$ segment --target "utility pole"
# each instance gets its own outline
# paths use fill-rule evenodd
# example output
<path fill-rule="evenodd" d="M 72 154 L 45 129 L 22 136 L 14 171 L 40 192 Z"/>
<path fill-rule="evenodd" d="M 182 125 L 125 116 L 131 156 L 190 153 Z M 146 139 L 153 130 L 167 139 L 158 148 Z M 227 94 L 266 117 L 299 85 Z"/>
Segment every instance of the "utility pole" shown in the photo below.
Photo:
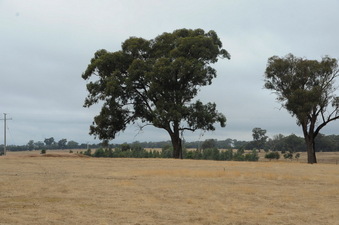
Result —
<path fill-rule="evenodd" d="M 3 120 L 4 120 L 4 150 L 3 154 L 6 155 L 6 121 L 8 120 L 12 120 L 12 118 L 6 118 L 7 114 L 6 113 L 2 113 L 4 114 L 4 119 L 0 119 Z"/>

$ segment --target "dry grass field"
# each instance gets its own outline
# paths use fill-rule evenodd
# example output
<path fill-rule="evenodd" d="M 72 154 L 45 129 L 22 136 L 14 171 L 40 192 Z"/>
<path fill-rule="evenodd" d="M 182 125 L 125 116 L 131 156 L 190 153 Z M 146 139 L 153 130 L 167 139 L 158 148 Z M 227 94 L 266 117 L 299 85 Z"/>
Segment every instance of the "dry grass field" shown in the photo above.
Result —
<path fill-rule="evenodd" d="M 269 224 L 339 224 L 339 165 L 322 163 L 311 165 L 305 163 L 284 161 L 238 162 L 203 161 L 163 159 L 116 159 L 81 157 L 75 154 L 52 152 L 42 156 L 38 152 L 10 153 L 0 158 L 0 224 L 134 224 L 231 224 L 235 225 L 250 224 L 264 225 Z"/>

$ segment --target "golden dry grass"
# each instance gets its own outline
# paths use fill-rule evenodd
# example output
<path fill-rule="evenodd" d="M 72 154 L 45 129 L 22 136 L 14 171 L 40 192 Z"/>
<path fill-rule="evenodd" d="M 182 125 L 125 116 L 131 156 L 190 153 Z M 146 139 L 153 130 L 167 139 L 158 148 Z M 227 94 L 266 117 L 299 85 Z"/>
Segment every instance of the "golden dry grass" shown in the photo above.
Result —
<path fill-rule="evenodd" d="M 315 224 L 339 224 L 339 164 L 310 164 L 283 161 L 275 162 L 229 162 L 159 159 L 112 159 L 81 157 L 67 153 L 59 152 L 50 153 L 49 157 L 27 152 L 28 153 L 10 153 L 4 157 L 0 157 L 0 224 L 167 224 Z"/>

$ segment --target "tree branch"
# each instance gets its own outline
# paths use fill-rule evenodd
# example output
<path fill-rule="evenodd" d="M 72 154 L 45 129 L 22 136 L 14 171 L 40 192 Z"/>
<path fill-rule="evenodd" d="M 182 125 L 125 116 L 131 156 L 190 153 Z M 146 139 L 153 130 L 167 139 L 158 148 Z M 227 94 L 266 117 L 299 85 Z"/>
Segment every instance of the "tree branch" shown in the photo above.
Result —
<path fill-rule="evenodd" d="M 323 127 L 327 125 L 329 122 L 339 119 L 339 116 L 335 116 L 337 117 L 329 118 L 327 118 L 329 119 L 318 126 L 314 133 L 314 136 L 318 136 L 317 135 Z"/>
<path fill-rule="evenodd" d="M 196 131 L 196 128 L 182 127 L 184 128 L 179 128 L 180 131 L 189 130 L 187 131 L 192 131 L 192 132 Z"/>
<path fill-rule="evenodd" d="M 142 98 L 144 103 L 151 113 L 152 111 L 153 113 L 153 110 L 151 106 L 150 107 L 148 100 L 147 102 L 147 97 L 142 94 L 137 88 L 134 88 L 135 92 Z"/>

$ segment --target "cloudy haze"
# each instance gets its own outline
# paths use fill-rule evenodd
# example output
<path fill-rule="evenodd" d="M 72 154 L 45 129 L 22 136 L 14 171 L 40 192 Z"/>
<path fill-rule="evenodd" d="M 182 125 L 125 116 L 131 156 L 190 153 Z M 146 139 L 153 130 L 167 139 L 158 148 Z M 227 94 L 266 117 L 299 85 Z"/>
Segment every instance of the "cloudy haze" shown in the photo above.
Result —
<path fill-rule="evenodd" d="M 225 139 L 252 140 L 251 131 L 256 126 L 267 130 L 269 136 L 280 133 L 286 135 L 293 133 L 301 136 L 301 128 L 296 125 L 295 120 L 275 100 L 276 96 L 263 88 L 263 76 L 268 58 L 274 55 L 283 56 L 292 52 L 295 56 L 320 60 L 325 54 L 338 59 L 339 49 L 338 36 L 339 12 L 339 1 L 333 0 L 316 1 L 312 0 L 252 0 L 179 0 L 126 0 L 122 1 L 112 0 L 57 0 L 53 1 L 39 0 L 0 0 L 0 97 L 0 118 L 6 112 L 11 119 L 7 124 L 7 144 L 26 144 L 29 140 L 42 141 L 46 138 L 53 137 L 57 140 L 64 138 L 82 143 L 96 142 L 88 133 L 93 117 L 101 111 L 99 106 L 88 109 L 81 107 L 87 94 L 85 87 L 86 83 L 81 77 L 96 50 L 103 49 L 114 51 L 120 50 L 121 43 L 131 36 L 141 37 L 151 39 L 162 33 L 182 28 L 212 30 L 216 31 L 222 42 L 224 47 L 231 55 L 231 60 L 222 59 L 213 66 L 217 69 L 218 76 L 209 87 L 203 87 L 198 97 L 204 102 L 215 102 L 219 111 L 227 116 L 227 126 L 212 132 L 185 133 L 185 139 L 191 141 L 208 138 Z M 136 126 L 131 125 L 125 132 L 119 135 L 113 143 L 140 141 L 158 141 L 169 140 L 169 136 L 162 130 L 149 127 L 140 132 Z M 339 120 L 321 130 L 326 134 L 339 134 Z M 3 143 L 3 129 L 0 129 L 0 143 Z"/>

